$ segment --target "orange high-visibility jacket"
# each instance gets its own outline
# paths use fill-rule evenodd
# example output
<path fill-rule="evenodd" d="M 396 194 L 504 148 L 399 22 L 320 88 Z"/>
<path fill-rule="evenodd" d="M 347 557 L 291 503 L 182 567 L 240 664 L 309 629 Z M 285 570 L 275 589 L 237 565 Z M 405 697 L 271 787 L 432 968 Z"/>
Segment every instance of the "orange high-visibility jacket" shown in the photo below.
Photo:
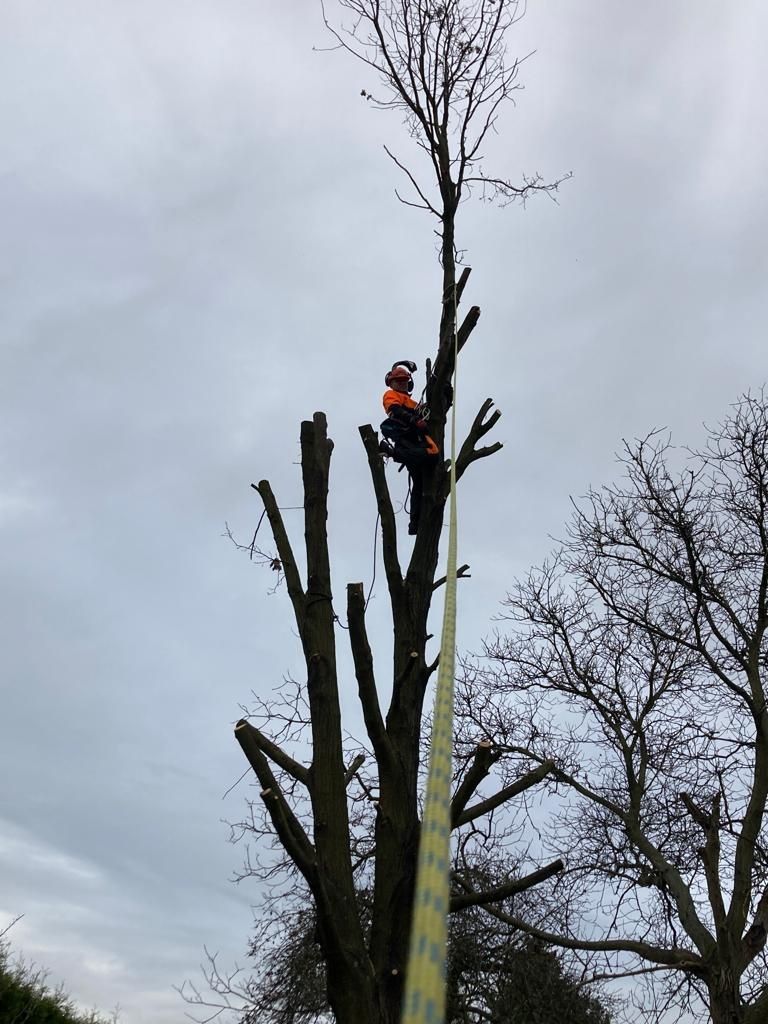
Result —
<path fill-rule="evenodd" d="M 408 411 L 413 411 L 417 409 L 418 403 L 406 393 L 397 391 L 393 389 L 388 389 L 384 394 L 382 399 L 385 412 L 390 416 L 390 410 L 397 406 L 404 406 Z M 424 438 L 427 446 L 427 450 L 430 455 L 438 455 L 439 449 L 436 443 L 429 435 L 425 433 Z"/>

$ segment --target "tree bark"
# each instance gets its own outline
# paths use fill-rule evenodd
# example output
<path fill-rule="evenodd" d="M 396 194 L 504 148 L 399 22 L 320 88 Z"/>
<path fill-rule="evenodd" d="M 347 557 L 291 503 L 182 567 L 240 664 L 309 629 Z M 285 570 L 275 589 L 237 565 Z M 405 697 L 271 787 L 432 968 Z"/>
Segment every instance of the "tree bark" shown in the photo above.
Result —
<path fill-rule="evenodd" d="M 744 1024 L 746 1017 L 740 994 L 739 978 L 731 969 L 723 968 L 717 973 L 712 981 L 708 984 L 710 1013 L 713 1024 Z"/>

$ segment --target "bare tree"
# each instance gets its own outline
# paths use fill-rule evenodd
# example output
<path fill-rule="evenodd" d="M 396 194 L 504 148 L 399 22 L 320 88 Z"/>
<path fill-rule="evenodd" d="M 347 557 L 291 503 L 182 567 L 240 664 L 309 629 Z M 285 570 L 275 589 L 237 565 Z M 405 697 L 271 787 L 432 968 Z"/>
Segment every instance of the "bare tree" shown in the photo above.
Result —
<path fill-rule="evenodd" d="M 421 762 L 424 694 L 438 661 L 428 654 L 428 618 L 434 592 L 444 508 L 450 483 L 444 459 L 426 473 L 418 531 L 405 571 L 401 560 L 394 513 L 376 433 L 369 424 L 360 428 L 381 521 L 383 559 L 393 623 L 393 648 L 388 660 L 391 695 L 388 708 L 382 708 L 366 625 L 366 605 L 362 583 L 347 586 L 346 621 L 370 755 L 364 776 L 359 754 L 351 764 L 345 749 L 336 660 L 336 634 L 340 617 L 334 604 L 326 526 L 331 451 L 324 413 L 301 425 L 301 460 L 304 494 L 306 579 L 302 574 L 273 491 L 265 479 L 257 485 L 276 548 L 275 564 L 283 575 L 303 652 L 307 675 L 288 710 L 267 709 L 266 721 L 242 719 L 235 734 L 258 778 L 265 819 L 256 812 L 246 828 L 274 834 L 290 866 L 310 892 L 317 920 L 316 934 L 326 966 L 328 1000 L 339 1024 L 393 1024 L 400 1019 L 419 830 L 419 774 Z M 475 186 L 504 201 L 556 188 L 533 178 L 518 186 L 479 170 L 480 148 L 515 86 L 518 64 L 506 62 L 504 34 L 521 12 L 510 0 L 449 0 L 437 4 L 421 0 L 341 0 L 341 13 L 353 19 L 348 27 L 333 27 L 326 9 L 326 23 L 338 42 L 376 72 L 385 96 L 370 103 L 403 111 L 410 134 L 425 155 L 432 189 L 391 153 L 415 191 L 417 203 L 438 219 L 442 270 L 437 351 L 428 368 L 429 431 L 442 450 L 454 368 L 453 334 L 469 268 L 457 279 L 455 220 L 460 201 Z M 508 800 L 540 781 L 549 770 L 489 744 L 473 744 L 471 754 L 462 760 L 453 803 L 455 828 L 472 830 Z M 473 463 L 498 451 L 502 444 L 480 445 L 500 415 L 489 398 L 481 407 L 457 456 L 458 479 Z M 559 861 L 521 876 L 509 877 L 492 893 L 456 893 L 461 908 L 517 892 L 559 870 Z M 480 309 L 472 307 L 458 328 L 458 349 L 466 343 L 478 321 Z M 372 894 L 368 921 L 361 917 L 358 893 L 369 877 Z M 495 767 L 499 788 L 486 794 L 479 789 Z"/>
<path fill-rule="evenodd" d="M 540 919 L 512 918 L 532 935 L 569 949 L 604 957 L 603 974 L 648 972 L 667 979 L 667 998 L 706 1006 L 714 1024 L 756 1024 L 768 1020 L 768 974 L 764 953 L 768 923 L 768 851 L 765 819 L 768 794 L 768 712 L 766 708 L 768 600 L 768 404 L 763 394 L 743 397 L 701 451 L 677 451 L 657 434 L 625 446 L 625 481 L 592 493 L 575 513 L 568 536 L 551 561 L 514 589 L 507 604 L 516 629 L 490 646 L 490 675 L 499 699 L 478 703 L 465 693 L 463 711 L 495 742 L 541 762 L 556 762 L 551 777 L 562 800 L 554 803 L 548 841 L 569 852 L 567 872 L 559 880 L 559 898 Z"/>

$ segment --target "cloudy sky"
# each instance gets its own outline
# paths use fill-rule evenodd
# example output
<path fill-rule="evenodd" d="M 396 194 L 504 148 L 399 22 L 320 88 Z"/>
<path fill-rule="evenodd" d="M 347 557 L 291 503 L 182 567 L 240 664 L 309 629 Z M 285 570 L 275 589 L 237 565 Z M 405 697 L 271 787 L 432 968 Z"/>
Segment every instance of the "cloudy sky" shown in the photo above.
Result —
<path fill-rule="evenodd" d="M 326 43 L 315 0 L 4 0 L 0 7 L 0 165 L 2 336 L 0 375 L 0 642 L 3 696 L 0 717 L 0 926 L 21 912 L 14 943 L 50 968 L 84 1005 L 122 1006 L 123 1024 L 164 1024 L 184 1018 L 172 986 L 195 974 L 204 943 L 231 963 L 245 951 L 256 888 L 229 882 L 245 851 L 229 844 L 226 820 L 240 816 L 248 782 L 223 795 L 245 768 L 230 728 L 253 689 L 266 694 L 298 661 L 284 594 L 269 595 L 271 579 L 222 537 L 225 522 L 248 540 L 260 510 L 249 482 L 268 476 L 283 505 L 298 504 L 298 421 L 323 408 L 335 441 L 331 526 L 337 593 L 348 580 L 369 579 L 375 513 L 356 425 L 378 420 L 383 371 L 397 358 L 423 359 L 433 351 L 439 295 L 432 223 L 393 199 L 396 176 L 381 143 L 408 152 L 396 116 L 373 112 L 359 96 L 376 81 L 343 55 L 312 50 Z M 473 579 L 462 587 L 461 644 L 477 647 L 514 575 L 543 558 L 568 515 L 569 497 L 613 477 L 620 440 L 666 426 L 681 443 L 696 444 L 741 392 L 764 383 L 768 220 L 768 141 L 760 99 L 768 93 L 768 10 L 757 0 L 617 4 L 609 0 L 534 0 L 509 42 L 514 53 L 537 52 L 523 66 L 521 91 L 488 149 L 488 164 L 508 175 L 573 173 L 555 204 L 542 197 L 522 209 L 466 205 L 458 238 L 474 271 L 466 298 L 484 311 L 461 365 L 462 422 L 491 394 L 501 409 L 502 454 L 473 468 L 461 502 L 461 560 L 472 563 Z M 371 610 L 386 654 L 385 594 L 378 584 Z M 298 538 L 301 513 L 286 512 Z"/>

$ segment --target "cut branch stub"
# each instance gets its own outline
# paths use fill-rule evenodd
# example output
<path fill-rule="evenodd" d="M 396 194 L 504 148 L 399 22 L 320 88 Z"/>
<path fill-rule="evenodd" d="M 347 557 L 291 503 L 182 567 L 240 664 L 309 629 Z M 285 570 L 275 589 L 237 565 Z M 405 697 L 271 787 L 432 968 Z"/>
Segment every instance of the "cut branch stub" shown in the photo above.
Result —
<path fill-rule="evenodd" d="M 277 834 L 282 844 L 311 887 L 317 886 L 317 878 L 314 848 L 301 824 L 288 805 L 266 757 L 255 740 L 253 727 L 243 719 L 235 725 L 235 736 L 259 780 L 262 787 L 261 794 Z"/>
<path fill-rule="evenodd" d="M 457 341 L 458 350 L 460 353 L 478 322 L 481 312 L 480 307 L 476 306 L 472 306 L 468 312 L 458 330 Z"/>
<path fill-rule="evenodd" d="M 244 752 L 255 769 L 254 756 L 254 746 L 274 763 L 285 771 L 292 777 L 303 784 L 308 786 L 309 776 L 308 769 L 291 757 L 277 744 L 266 736 L 249 722 L 242 720 L 238 723 L 236 731 L 238 740 Z"/>

